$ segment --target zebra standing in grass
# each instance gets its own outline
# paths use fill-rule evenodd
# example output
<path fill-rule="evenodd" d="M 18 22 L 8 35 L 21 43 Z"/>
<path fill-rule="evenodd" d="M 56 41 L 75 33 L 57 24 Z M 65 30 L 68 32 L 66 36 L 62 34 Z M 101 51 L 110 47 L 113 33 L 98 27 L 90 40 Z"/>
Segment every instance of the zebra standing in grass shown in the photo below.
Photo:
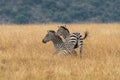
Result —
<path fill-rule="evenodd" d="M 51 30 L 49 30 L 46 35 L 42 41 L 44 43 L 51 41 L 53 42 L 56 52 L 54 53 L 60 53 L 66 55 L 70 54 L 77 55 L 75 50 L 68 47 L 67 48 L 67 44 L 63 42 L 60 36 L 58 35 L 57 34 L 55 31 Z"/>
<path fill-rule="evenodd" d="M 80 51 L 80 57 L 82 57 L 82 50 L 83 40 L 86 39 L 87 35 L 88 37 L 88 32 L 85 32 L 85 36 L 83 38 L 81 34 L 76 32 L 77 33 L 74 33 L 70 34 L 69 30 L 64 26 L 60 26 L 58 30 L 57 29 L 57 34 L 61 36 L 63 36 L 64 40 L 65 38 L 65 43 L 72 45 L 71 44 L 73 45 L 69 47 L 72 47 L 74 49 L 79 47 Z"/>

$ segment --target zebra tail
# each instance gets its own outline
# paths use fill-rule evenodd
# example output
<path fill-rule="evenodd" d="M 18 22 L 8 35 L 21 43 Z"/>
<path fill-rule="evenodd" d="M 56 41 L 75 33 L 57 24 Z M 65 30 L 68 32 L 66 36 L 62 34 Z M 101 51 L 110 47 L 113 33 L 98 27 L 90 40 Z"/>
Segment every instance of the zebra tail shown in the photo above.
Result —
<path fill-rule="evenodd" d="M 80 40 L 83 40 L 87 38 L 88 34 L 87 30 L 85 33 L 85 35 L 82 39 L 81 37 Z"/>

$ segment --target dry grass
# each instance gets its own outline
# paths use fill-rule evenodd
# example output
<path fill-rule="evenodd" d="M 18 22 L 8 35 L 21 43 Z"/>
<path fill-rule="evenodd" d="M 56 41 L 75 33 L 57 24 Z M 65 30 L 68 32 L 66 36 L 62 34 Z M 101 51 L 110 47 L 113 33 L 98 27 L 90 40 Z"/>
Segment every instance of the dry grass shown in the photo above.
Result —
<path fill-rule="evenodd" d="M 42 24 L 40 25 L 0 25 L 0 80 L 119 80 L 120 78 L 120 24 L 67 24 L 67 25 L 71 32 L 81 32 L 83 35 L 85 31 L 89 31 L 89 37 L 84 41 L 83 52 L 83 58 L 81 59 L 78 57 L 71 57 L 73 56 L 64 57 L 59 55 L 53 56 L 54 49 L 52 43 L 50 42 L 44 45 L 41 41 L 49 29 L 53 30 L 57 30 L 57 26 L 62 24 Z"/>

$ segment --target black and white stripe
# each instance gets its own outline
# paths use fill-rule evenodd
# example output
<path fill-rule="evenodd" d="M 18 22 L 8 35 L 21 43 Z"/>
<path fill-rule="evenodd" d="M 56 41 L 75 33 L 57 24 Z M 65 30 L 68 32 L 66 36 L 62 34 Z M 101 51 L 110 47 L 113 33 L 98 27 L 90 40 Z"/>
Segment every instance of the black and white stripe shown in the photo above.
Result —
<path fill-rule="evenodd" d="M 68 47 L 67 43 L 63 42 L 60 36 L 58 35 L 57 34 L 55 31 L 51 30 L 50 29 L 42 41 L 44 43 L 51 41 L 53 42 L 54 46 L 56 52 L 54 53 L 58 53 L 66 55 L 73 54 L 73 55 L 77 55 L 75 50 Z"/>
<path fill-rule="evenodd" d="M 65 43 L 69 44 L 68 46 L 71 47 L 71 49 L 75 49 L 79 47 L 80 50 L 80 57 L 82 57 L 82 45 L 83 45 L 83 40 L 86 39 L 86 37 L 88 36 L 88 32 L 85 32 L 85 36 L 83 38 L 81 34 L 76 32 L 76 33 L 72 33 L 71 35 L 69 31 L 65 26 L 60 26 L 59 29 L 57 30 L 57 33 L 58 35 L 63 36 L 64 39 L 65 39 Z M 69 45 L 70 45 L 70 46 Z"/>

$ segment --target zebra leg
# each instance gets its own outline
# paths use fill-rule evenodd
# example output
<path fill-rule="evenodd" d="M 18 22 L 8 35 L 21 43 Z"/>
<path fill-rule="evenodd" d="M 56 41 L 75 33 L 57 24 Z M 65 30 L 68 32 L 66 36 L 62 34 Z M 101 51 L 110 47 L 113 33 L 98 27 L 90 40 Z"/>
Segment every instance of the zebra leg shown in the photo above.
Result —
<path fill-rule="evenodd" d="M 77 56 L 77 52 L 75 50 L 72 52 L 74 56 Z"/>
<path fill-rule="evenodd" d="M 73 47 L 69 49 L 71 55 L 77 56 L 77 52 L 73 49 L 75 48 Z"/>
<path fill-rule="evenodd" d="M 83 41 L 79 40 L 78 42 L 78 46 L 80 50 L 80 58 L 82 58 L 82 46 L 83 48 L 82 44 L 83 46 Z"/>
<path fill-rule="evenodd" d="M 71 47 L 70 51 L 71 55 L 77 56 L 77 53 L 74 49 L 74 47 Z"/>
<path fill-rule="evenodd" d="M 80 48 L 80 58 L 82 58 L 82 45 L 78 48 Z"/>

